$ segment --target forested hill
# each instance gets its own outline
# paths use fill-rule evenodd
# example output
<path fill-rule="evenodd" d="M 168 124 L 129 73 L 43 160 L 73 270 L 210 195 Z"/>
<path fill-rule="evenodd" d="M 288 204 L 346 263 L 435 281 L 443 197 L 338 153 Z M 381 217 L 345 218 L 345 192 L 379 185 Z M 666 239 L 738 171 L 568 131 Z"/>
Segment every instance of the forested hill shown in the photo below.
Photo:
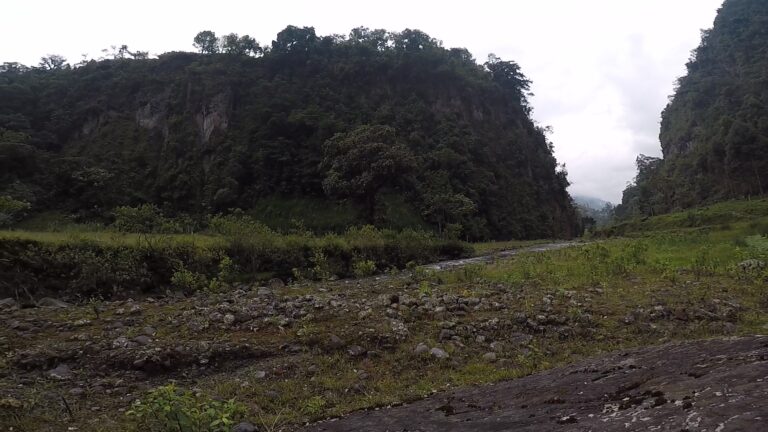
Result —
<path fill-rule="evenodd" d="M 31 204 L 32 212 L 54 210 L 75 215 L 82 220 L 108 220 L 115 207 L 153 202 L 169 216 L 187 215 L 194 219 L 236 208 L 259 215 L 267 201 L 280 209 L 280 202 L 298 203 L 299 215 L 310 228 L 339 228 L 331 222 L 321 227 L 315 209 L 301 214 L 302 203 L 324 203 L 318 211 L 330 211 L 359 223 L 374 222 L 383 226 L 429 226 L 468 238 L 526 238 L 574 235 L 575 219 L 564 170 L 559 170 L 546 135 L 531 119 L 527 96 L 530 83 L 516 63 L 492 56 L 482 66 L 464 49 L 445 49 L 438 40 L 414 29 L 396 33 L 358 28 L 348 36 L 317 36 L 312 28 L 287 27 L 269 46 L 262 49 L 250 38 L 218 38 L 204 31 L 195 40 L 199 53 L 173 52 L 151 59 L 123 48 L 111 58 L 70 66 L 54 55 L 33 68 L 7 63 L 0 69 L 0 195 Z"/>
<path fill-rule="evenodd" d="M 763 195 L 768 191 L 768 2 L 764 0 L 726 0 L 719 12 L 712 29 L 703 32 L 701 45 L 692 53 L 687 75 L 679 80 L 675 94 L 663 113 L 660 137 L 664 160 L 644 156 L 638 157 L 638 175 L 635 183 L 626 190 L 619 211 L 622 215 L 655 214 L 725 199 Z"/>

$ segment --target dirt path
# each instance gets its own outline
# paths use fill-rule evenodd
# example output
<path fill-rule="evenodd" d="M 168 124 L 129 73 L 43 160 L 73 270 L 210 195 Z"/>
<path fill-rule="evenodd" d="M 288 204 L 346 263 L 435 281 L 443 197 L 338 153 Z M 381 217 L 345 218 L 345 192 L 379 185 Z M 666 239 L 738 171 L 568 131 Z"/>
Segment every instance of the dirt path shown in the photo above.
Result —
<path fill-rule="evenodd" d="M 521 253 L 532 252 L 541 252 L 561 249 L 584 244 L 578 242 L 562 241 L 560 242 L 547 243 L 533 246 L 507 250 L 488 255 L 455 260 L 443 261 L 422 266 L 422 268 L 438 271 L 449 270 L 469 265 L 478 264 L 485 264 L 493 262 L 494 260 L 508 258 Z"/>
<path fill-rule="evenodd" d="M 616 353 L 496 385 L 458 390 L 440 394 L 414 404 L 387 409 L 359 412 L 337 420 L 310 425 L 305 431 L 387 431 L 391 432 L 512 431 L 630 431 L 643 430 L 672 431 L 750 431 L 767 430 L 768 412 L 768 337 L 751 337 L 679 343 Z"/>

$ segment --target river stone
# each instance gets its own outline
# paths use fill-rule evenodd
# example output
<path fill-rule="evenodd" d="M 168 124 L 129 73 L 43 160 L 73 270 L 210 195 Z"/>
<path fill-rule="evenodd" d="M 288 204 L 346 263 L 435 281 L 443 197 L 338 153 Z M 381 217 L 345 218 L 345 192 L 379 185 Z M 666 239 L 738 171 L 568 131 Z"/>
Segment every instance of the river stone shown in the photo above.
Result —
<path fill-rule="evenodd" d="M 435 347 L 430 350 L 430 355 L 440 360 L 449 358 L 449 354 L 445 351 L 442 349 Z"/>
<path fill-rule="evenodd" d="M 329 340 L 328 347 L 333 350 L 337 350 L 342 348 L 347 345 L 346 344 L 340 337 L 334 334 L 331 334 Z"/>
<path fill-rule="evenodd" d="M 249 422 L 242 422 L 232 427 L 232 432 L 258 432 L 258 428 L 253 424 Z"/>
<path fill-rule="evenodd" d="M 14 309 L 18 308 L 18 303 L 15 299 L 11 298 L 0 299 L 0 310 L 7 310 Z"/>
<path fill-rule="evenodd" d="M 766 267 L 766 262 L 755 259 L 750 259 L 742 262 L 737 265 L 744 271 L 750 271 L 761 270 Z"/>
<path fill-rule="evenodd" d="M 413 352 L 417 355 L 421 355 L 425 354 L 429 352 L 429 348 L 426 344 L 422 343 L 419 343 L 416 347 Z"/>
<path fill-rule="evenodd" d="M 40 299 L 37 303 L 37 307 L 58 308 L 68 308 L 72 305 L 63 301 L 47 297 Z"/>
<path fill-rule="evenodd" d="M 59 380 L 66 380 L 71 379 L 73 375 L 71 370 L 66 364 L 62 364 L 47 372 L 49 377 Z"/>

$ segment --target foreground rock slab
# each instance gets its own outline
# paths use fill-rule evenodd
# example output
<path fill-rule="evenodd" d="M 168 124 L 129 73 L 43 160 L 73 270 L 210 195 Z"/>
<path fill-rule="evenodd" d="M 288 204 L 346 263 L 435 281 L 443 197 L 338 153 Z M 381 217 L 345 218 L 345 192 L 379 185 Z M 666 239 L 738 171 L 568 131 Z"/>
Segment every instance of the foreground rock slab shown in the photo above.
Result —
<path fill-rule="evenodd" d="M 740 431 L 765 430 L 768 418 L 768 336 L 697 341 L 620 352 L 496 385 L 464 389 L 443 393 L 410 405 L 372 411 L 357 412 L 341 419 L 327 421 L 309 426 L 306 431 L 388 431 L 392 432 L 471 431 L 631 431 L 638 430 L 675 431 Z"/>

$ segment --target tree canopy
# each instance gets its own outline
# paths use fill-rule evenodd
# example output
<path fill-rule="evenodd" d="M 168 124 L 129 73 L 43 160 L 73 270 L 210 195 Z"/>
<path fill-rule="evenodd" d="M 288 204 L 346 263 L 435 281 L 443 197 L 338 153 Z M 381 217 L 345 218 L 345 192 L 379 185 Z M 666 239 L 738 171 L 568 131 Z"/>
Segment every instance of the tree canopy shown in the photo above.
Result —
<path fill-rule="evenodd" d="M 719 11 L 712 29 L 703 31 L 700 46 L 692 51 L 685 76 L 677 81 L 675 93 L 662 114 L 660 137 L 663 159 L 638 160 L 638 176 L 625 192 L 623 203 L 616 212 L 626 217 L 661 213 L 726 199 L 764 195 L 768 189 L 768 33 L 768 2 L 761 0 L 726 0 Z"/>
<path fill-rule="evenodd" d="M 576 214 L 568 194 L 566 172 L 560 171 L 544 131 L 531 120 L 527 98 L 530 82 L 515 62 L 494 57 L 479 65 L 465 48 L 445 49 L 440 41 L 415 28 L 397 32 L 359 27 L 344 35 L 318 36 L 313 28 L 290 26 L 279 32 L 265 51 L 250 36 L 231 33 L 221 37 L 206 29 L 192 40 L 198 52 L 171 52 L 152 59 L 121 47 L 105 60 L 80 62 L 73 67 L 28 67 L 17 64 L 0 65 L 0 165 L 0 195 L 31 204 L 30 212 L 56 210 L 86 221 L 112 219 L 117 208 L 150 204 L 169 216 L 182 214 L 197 218 L 238 208 L 259 218 L 290 202 L 326 202 L 329 209 L 344 208 L 349 217 L 342 225 L 323 221 L 308 210 L 297 215 L 312 229 L 338 229 L 353 223 L 398 227 L 430 227 L 469 239 L 571 236 L 577 230 Z"/>

